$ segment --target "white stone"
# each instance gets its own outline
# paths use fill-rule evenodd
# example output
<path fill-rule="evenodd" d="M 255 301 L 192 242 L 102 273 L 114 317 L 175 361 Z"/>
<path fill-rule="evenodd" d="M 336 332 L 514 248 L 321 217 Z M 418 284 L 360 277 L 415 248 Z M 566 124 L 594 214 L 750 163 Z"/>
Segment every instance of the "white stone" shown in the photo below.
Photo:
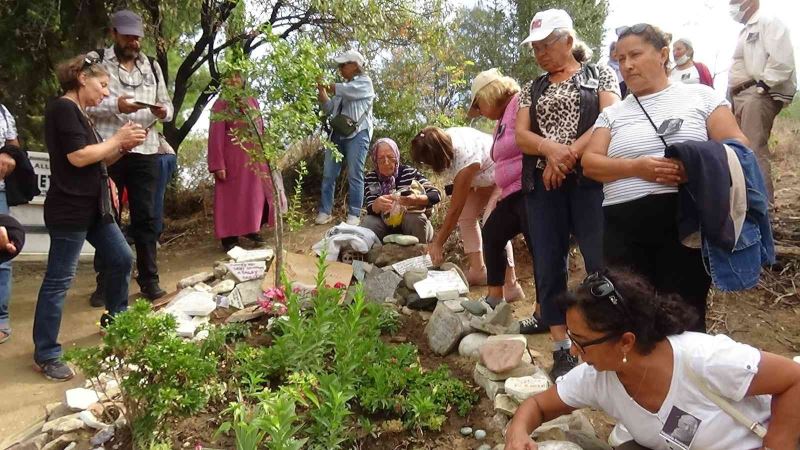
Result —
<path fill-rule="evenodd" d="M 266 262 L 262 260 L 258 260 L 256 261 L 240 262 L 230 263 L 226 265 L 229 272 L 239 283 L 263 278 L 266 268 Z"/>
<path fill-rule="evenodd" d="M 251 280 L 253 281 L 244 282 L 237 285 L 236 286 L 227 297 L 230 305 L 231 306 L 238 309 L 242 309 L 247 306 L 256 303 L 259 297 L 263 292 L 261 285 L 261 280 Z"/>
<path fill-rule="evenodd" d="M 522 362 L 519 366 L 507 372 L 497 373 L 491 371 L 479 363 L 476 364 L 475 370 L 473 376 L 485 378 L 491 381 L 504 381 L 509 378 L 531 376 L 541 370 L 534 365 Z"/>
<path fill-rule="evenodd" d="M 177 283 L 177 289 L 181 290 L 195 285 L 199 283 L 209 281 L 214 279 L 214 272 L 202 272 L 185 278 L 181 280 Z"/>
<path fill-rule="evenodd" d="M 460 296 L 459 290 L 446 290 L 444 291 L 440 291 L 436 292 L 436 296 L 437 300 L 442 301 L 448 301 L 457 300 Z"/>
<path fill-rule="evenodd" d="M 192 288 L 193 289 L 200 292 L 210 292 L 212 288 L 210 286 L 203 282 L 194 285 Z"/>
<path fill-rule="evenodd" d="M 524 335 L 518 334 L 503 334 L 501 335 L 495 335 L 489 336 L 488 341 L 516 340 L 518 340 L 527 346 L 529 345 L 527 339 Z"/>
<path fill-rule="evenodd" d="M 227 253 L 238 263 L 248 262 L 255 261 L 265 261 L 273 259 L 274 255 L 274 251 L 270 248 L 250 250 L 244 250 L 242 254 L 242 252 L 237 252 L 236 257 L 231 256 L 231 252 L 233 252 L 238 247 L 236 247 Z"/>
<path fill-rule="evenodd" d="M 464 311 L 464 307 L 462 306 L 461 305 L 460 300 L 447 300 L 443 303 L 454 312 L 457 313 Z"/>
<path fill-rule="evenodd" d="M 799 364 L 800 364 L 800 356 L 795 356 L 793 359 L 793 361 Z"/>
<path fill-rule="evenodd" d="M 458 349 L 460 356 L 470 358 L 477 361 L 479 358 L 479 349 L 482 344 L 487 341 L 488 335 L 481 333 L 471 333 L 466 336 L 460 341 Z"/>
<path fill-rule="evenodd" d="M 233 280 L 227 279 L 220 282 L 212 287 L 210 292 L 213 294 L 223 294 L 229 292 L 235 288 L 236 284 Z"/>
<path fill-rule="evenodd" d="M 234 246 L 232 249 L 227 252 L 227 254 L 231 259 L 235 260 L 243 255 L 247 252 L 246 250 L 238 246 Z"/>
<path fill-rule="evenodd" d="M 190 290 L 183 290 L 165 309 L 166 312 L 180 312 L 192 316 L 207 316 L 216 309 L 217 306 L 214 300 L 214 295 L 209 292 L 201 292 Z"/>
<path fill-rule="evenodd" d="M 79 418 L 83 421 L 85 425 L 89 427 L 97 430 L 101 430 L 111 426 L 100 422 L 89 410 L 85 410 L 79 413 Z"/>
<path fill-rule="evenodd" d="M 91 405 L 99 401 L 99 396 L 94 390 L 83 388 L 73 388 L 75 389 L 70 389 L 65 392 L 67 405 L 73 410 L 80 411 L 87 409 Z"/>
<path fill-rule="evenodd" d="M 54 435 L 65 434 L 85 427 L 84 423 L 79 416 L 79 412 L 74 414 L 50 421 L 45 423 L 42 428 L 41 432 L 51 433 Z"/>
<path fill-rule="evenodd" d="M 543 372 L 538 372 L 532 376 L 518 377 L 512 377 L 505 380 L 505 391 L 515 399 L 519 403 L 532 396 L 545 391 L 552 385 L 549 379 Z"/>
<path fill-rule="evenodd" d="M 512 397 L 506 394 L 498 394 L 494 400 L 494 409 L 496 413 L 500 413 L 505 415 L 512 418 L 518 407 L 518 404 L 514 401 Z"/>

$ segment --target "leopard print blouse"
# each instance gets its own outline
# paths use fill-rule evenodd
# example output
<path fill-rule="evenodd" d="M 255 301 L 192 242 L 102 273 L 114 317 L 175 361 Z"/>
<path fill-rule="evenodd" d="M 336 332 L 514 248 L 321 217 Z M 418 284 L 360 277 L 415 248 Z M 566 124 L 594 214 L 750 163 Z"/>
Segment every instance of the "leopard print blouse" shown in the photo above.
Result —
<path fill-rule="evenodd" d="M 578 71 L 573 77 L 558 83 L 550 84 L 537 103 L 536 110 L 540 128 L 544 136 L 556 142 L 566 145 L 571 145 L 578 137 L 577 132 L 580 115 L 580 93 L 572 79 L 581 73 Z M 620 96 L 619 84 L 613 69 L 605 65 L 597 65 L 599 81 L 598 91 L 612 92 Z M 531 102 L 530 92 L 533 81 L 529 81 L 522 89 L 520 93 L 519 109 L 531 107 Z"/>

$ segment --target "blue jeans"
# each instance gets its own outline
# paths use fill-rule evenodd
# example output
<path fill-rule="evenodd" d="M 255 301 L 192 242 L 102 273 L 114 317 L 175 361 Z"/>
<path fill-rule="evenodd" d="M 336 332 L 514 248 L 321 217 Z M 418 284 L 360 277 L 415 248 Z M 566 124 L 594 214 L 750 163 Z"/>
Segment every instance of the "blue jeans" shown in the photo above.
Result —
<path fill-rule="evenodd" d="M 167 185 L 173 176 L 177 168 L 177 156 L 174 154 L 161 154 L 158 159 L 160 173 L 157 182 L 154 204 L 155 225 L 158 236 L 163 232 L 163 215 L 164 197 Z"/>
<path fill-rule="evenodd" d="M 10 260 L 0 264 L 0 330 L 5 330 L 10 328 L 9 315 L 9 304 L 12 286 L 12 268 Z M 0 191 L 0 214 L 9 214 L 9 208 L 5 191 Z"/>
<path fill-rule="evenodd" d="M 333 157 L 332 151 L 326 150 L 325 154 L 319 213 L 332 214 L 336 181 L 341 171 L 342 162 L 346 162 L 348 174 L 348 215 L 360 216 L 364 197 L 364 166 L 370 140 L 369 131 L 365 129 L 349 139 L 344 139 L 335 134 L 332 135 L 332 140 L 344 157 L 341 162 L 336 162 Z"/>
<path fill-rule="evenodd" d="M 529 232 L 533 254 L 535 286 L 543 323 L 548 326 L 565 325 L 565 312 L 556 302 L 557 297 L 566 291 L 568 276 L 568 259 L 570 235 L 574 235 L 580 248 L 587 273 L 601 270 L 603 266 L 603 215 L 602 204 L 603 198 L 602 185 L 595 183 L 587 184 L 579 183 L 576 175 L 569 175 L 560 188 L 549 191 L 545 190 L 542 179 L 542 171 L 537 169 L 534 175 L 535 186 L 533 191 L 525 195 Z"/>
<path fill-rule="evenodd" d="M 86 239 L 94 246 L 104 265 L 106 309 L 112 316 L 127 309 L 128 288 L 133 259 L 132 253 L 121 231 L 116 223 L 106 224 L 94 224 L 88 231 L 66 231 L 48 230 L 51 240 L 45 277 L 39 292 L 35 312 L 33 334 L 35 348 L 34 359 L 38 364 L 62 356 L 61 345 L 57 342 L 60 329 L 64 300 L 76 271 L 81 249 Z"/>

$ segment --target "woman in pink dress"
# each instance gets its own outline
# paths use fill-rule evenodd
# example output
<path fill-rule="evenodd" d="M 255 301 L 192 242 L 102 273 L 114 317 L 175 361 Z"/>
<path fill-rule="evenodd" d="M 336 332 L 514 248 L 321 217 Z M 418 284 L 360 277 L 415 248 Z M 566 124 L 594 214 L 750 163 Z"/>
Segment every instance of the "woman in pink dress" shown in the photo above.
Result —
<path fill-rule="evenodd" d="M 253 144 L 249 143 L 242 145 L 233 138 L 232 131 L 238 128 L 250 126 L 244 119 L 245 108 L 258 109 L 258 103 L 253 97 L 244 99 L 237 105 L 222 99 L 217 100 L 212 108 L 212 117 L 208 138 L 208 170 L 215 176 L 214 218 L 215 238 L 220 239 L 223 247 L 227 251 L 237 245 L 240 235 L 258 244 L 265 242 L 259 233 L 263 224 L 274 225 L 273 187 L 268 166 L 264 163 L 253 162 L 248 152 L 255 150 Z M 243 117 L 241 121 L 229 120 L 215 120 L 215 116 L 221 113 L 238 115 L 237 111 Z M 242 87 L 243 81 L 240 74 L 232 74 L 226 82 L 232 85 Z M 260 134 L 263 130 L 263 124 L 259 118 L 257 122 Z M 281 191 L 281 207 L 285 206 L 285 200 Z"/>

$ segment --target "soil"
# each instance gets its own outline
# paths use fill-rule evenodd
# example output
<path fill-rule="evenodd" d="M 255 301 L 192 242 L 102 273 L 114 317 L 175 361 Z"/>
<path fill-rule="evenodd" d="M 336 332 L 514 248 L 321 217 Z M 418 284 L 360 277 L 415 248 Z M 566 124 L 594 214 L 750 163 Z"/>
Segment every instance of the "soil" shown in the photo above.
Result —
<path fill-rule="evenodd" d="M 759 288 L 739 293 L 712 292 L 709 301 L 708 327 L 711 332 L 728 334 L 734 339 L 768 351 L 791 357 L 800 353 L 800 299 L 795 286 L 800 282 L 797 260 L 783 257 L 776 268 L 765 274 Z M 0 396 L 3 400 L 0 409 L 0 437 L 10 436 L 21 431 L 42 417 L 44 404 L 63 400 L 63 390 L 84 384 L 80 377 L 62 385 L 49 382 L 31 370 L 31 328 L 34 306 L 43 271 L 43 264 L 15 262 L 14 267 L 14 294 L 11 305 L 14 333 L 12 339 L 0 347 Z M 481 399 L 467 417 L 461 418 L 453 411 L 441 432 L 385 433 L 377 438 L 367 438 L 359 448 L 382 449 L 474 448 L 483 443 L 494 445 L 502 442 L 502 436 L 492 424 L 493 404 L 482 394 Z M 159 259 L 164 286 L 172 287 L 180 278 L 212 268 L 215 261 L 225 256 L 211 232 L 210 212 L 205 211 L 191 218 L 166 222 L 171 235 L 166 235 Z M 773 132 L 774 167 L 776 184 L 776 238 L 779 244 L 800 245 L 800 188 L 797 178 L 800 173 L 800 159 L 795 157 L 794 150 L 800 140 L 800 122 L 780 118 Z M 91 264 L 82 263 L 67 299 L 61 336 L 65 348 L 74 345 L 92 345 L 98 342 L 96 320 L 101 311 L 89 308 L 87 299 L 94 287 Z M 418 312 L 404 318 L 399 335 L 418 345 L 421 364 L 429 369 L 446 363 L 454 376 L 472 384 L 472 362 L 455 354 L 442 358 L 430 351 L 423 333 L 425 323 Z M 175 442 L 193 444 L 209 442 L 219 423 L 219 415 L 210 411 L 175 425 Z M 515 242 L 518 276 L 529 299 L 512 303 L 517 318 L 526 318 L 532 313 L 534 293 L 530 258 L 522 242 Z M 285 244 L 286 250 L 306 253 L 325 231 L 326 226 L 309 225 L 287 235 Z M 546 367 L 551 363 L 549 336 L 529 336 L 530 347 L 538 352 L 537 362 Z M 459 429 L 463 426 L 485 429 L 489 435 L 483 442 L 460 436 Z M 584 275 L 579 253 L 574 251 L 570 261 L 571 283 L 576 283 Z M 612 425 L 604 415 L 593 413 L 590 417 L 602 438 L 608 434 Z M 233 447 L 223 437 L 211 447 Z M 484 288 L 472 289 L 470 297 L 476 298 L 484 293 Z M 458 253 L 459 247 L 452 238 L 447 249 Z M 137 292 L 136 284 L 132 283 L 131 292 Z"/>

